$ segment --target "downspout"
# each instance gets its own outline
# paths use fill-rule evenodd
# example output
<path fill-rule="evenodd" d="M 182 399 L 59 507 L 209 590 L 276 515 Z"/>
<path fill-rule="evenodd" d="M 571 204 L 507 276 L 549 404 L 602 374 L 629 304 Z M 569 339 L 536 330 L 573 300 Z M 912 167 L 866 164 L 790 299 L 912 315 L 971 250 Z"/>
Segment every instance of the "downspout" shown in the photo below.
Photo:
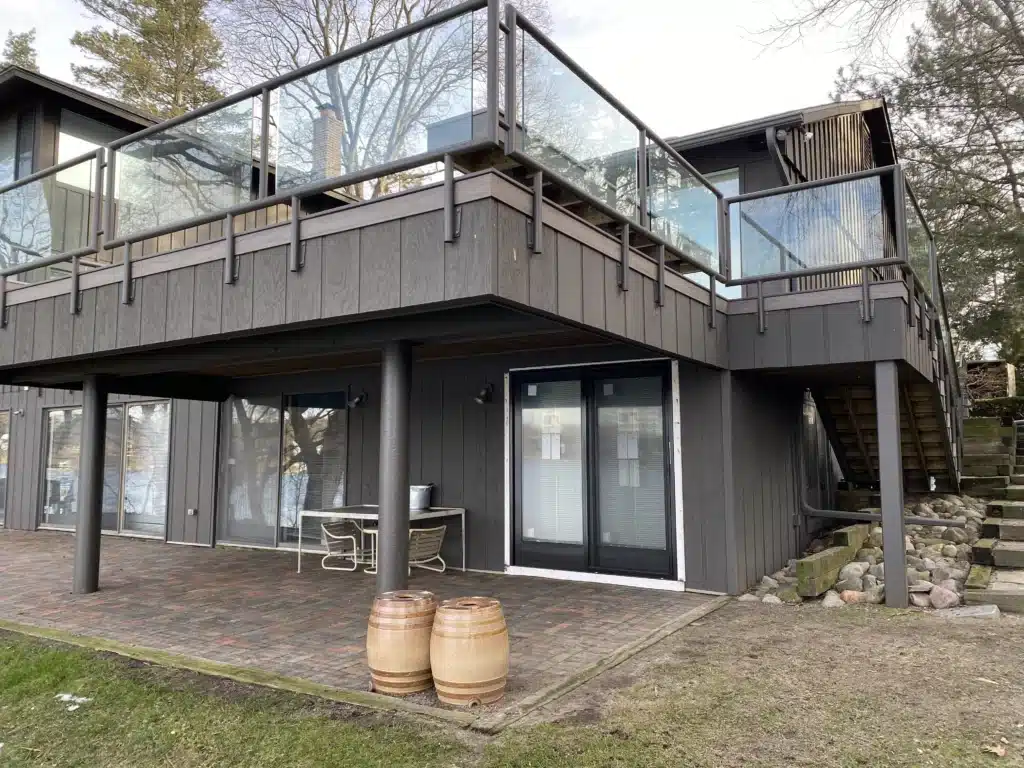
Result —
<path fill-rule="evenodd" d="M 766 129 L 765 134 L 767 147 L 779 176 L 785 186 L 791 185 L 793 181 L 789 173 L 788 168 L 778 143 L 778 135 L 782 130 L 772 126 Z"/>
<path fill-rule="evenodd" d="M 881 513 L 857 512 L 851 512 L 843 510 L 820 509 L 813 506 L 806 500 L 807 485 L 804 442 L 803 435 L 803 421 L 801 417 L 798 433 L 798 475 L 800 486 L 799 495 L 802 515 L 806 517 L 861 521 L 862 522 L 881 522 L 882 518 Z M 960 528 L 965 528 L 967 523 L 953 520 L 912 516 L 904 518 L 907 525 L 942 526 Z"/>

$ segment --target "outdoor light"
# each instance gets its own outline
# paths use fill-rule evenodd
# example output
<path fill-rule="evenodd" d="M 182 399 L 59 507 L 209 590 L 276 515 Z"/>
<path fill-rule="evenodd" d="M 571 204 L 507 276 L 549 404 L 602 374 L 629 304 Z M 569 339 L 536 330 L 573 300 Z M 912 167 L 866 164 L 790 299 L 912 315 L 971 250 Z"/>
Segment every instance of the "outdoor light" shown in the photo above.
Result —
<path fill-rule="evenodd" d="M 349 409 L 353 409 L 362 407 L 366 404 L 367 396 L 365 391 L 348 400 L 346 407 Z"/>
<path fill-rule="evenodd" d="M 493 401 L 493 386 L 491 383 L 487 383 L 473 398 L 476 403 L 480 405 L 484 405 Z"/>

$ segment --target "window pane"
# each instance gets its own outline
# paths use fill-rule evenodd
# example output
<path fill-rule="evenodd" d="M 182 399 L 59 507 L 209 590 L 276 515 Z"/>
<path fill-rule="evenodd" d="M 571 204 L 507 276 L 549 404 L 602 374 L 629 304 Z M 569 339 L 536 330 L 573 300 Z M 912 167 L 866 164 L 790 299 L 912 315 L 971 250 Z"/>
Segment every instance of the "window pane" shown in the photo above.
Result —
<path fill-rule="evenodd" d="M 133 405 L 128 407 L 127 433 L 127 454 L 125 458 L 124 506 L 123 530 L 163 537 L 165 533 L 169 471 L 170 422 L 170 402 L 162 402 Z"/>
<path fill-rule="evenodd" d="M 33 114 L 27 112 L 20 115 L 18 122 L 18 132 L 17 145 L 18 149 L 16 178 L 20 179 L 33 173 L 33 157 L 34 151 L 36 122 Z"/>
<path fill-rule="evenodd" d="M 14 115 L 4 119 L 0 119 L 0 187 L 15 181 L 17 145 L 17 119 Z"/>
<path fill-rule="evenodd" d="M 276 189 L 280 192 L 300 185 L 354 173 L 398 160 L 467 143 L 474 137 L 471 116 L 474 93 L 474 14 L 467 14 L 313 73 L 275 89 L 271 104 L 276 134 L 270 148 L 276 171 Z M 368 192 L 352 191 L 361 198 Z M 482 128 L 487 121 L 477 118 Z"/>
<path fill-rule="evenodd" d="M 671 154 L 652 141 L 648 146 L 648 207 L 651 231 L 675 248 L 713 271 L 719 271 L 718 214 L 718 197 Z"/>
<path fill-rule="evenodd" d="M 545 168 L 573 183 L 582 190 L 635 222 L 639 222 L 639 194 L 637 184 L 637 171 L 639 136 L 638 128 L 529 34 L 523 37 L 520 88 L 524 98 L 520 118 L 523 128 L 523 151 Z"/>
<path fill-rule="evenodd" d="M 9 454 L 10 438 L 10 411 L 0 412 L 0 526 L 2 526 L 5 520 L 6 500 Z"/>
<path fill-rule="evenodd" d="M 600 545 L 666 550 L 665 464 L 662 381 L 660 377 L 603 380 L 596 382 L 598 418 L 598 508 Z"/>
<path fill-rule="evenodd" d="M 301 396 L 289 398 L 285 414 L 280 507 L 280 527 L 279 544 L 293 543 L 297 540 L 299 511 L 343 506 L 345 502 L 347 439 L 347 410 L 345 406 L 345 394 L 315 397 Z M 303 531 L 304 540 L 320 542 L 319 521 L 310 520 Z"/>
<path fill-rule="evenodd" d="M 118 526 L 121 496 L 123 456 L 123 407 L 116 406 L 107 408 L 106 422 L 103 479 L 102 514 L 102 530 L 117 531 Z"/>
<path fill-rule="evenodd" d="M 225 479 L 227 504 L 219 518 L 219 537 L 226 540 L 253 544 L 274 545 L 277 520 L 277 502 L 280 461 L 280 407 L 278 398 L 248 399 L 234 398 L 228 402 L 228 424 L 227 469 Z"/>
<path fill-rule="evenodd" d="M 40 524 L 74 527 L 77 520 L 77 501 L 79 458 L 82 412 L 80 408 L 52 410 L 47 413 L 45 465 L 42 518 Z"/>
<path fill-rule="evenodd" d="M 583 544 L 583 458 L 581 384 L 578 380 L 524 383 L 521 390 L 522 412 L 522 538 L 526 540 L 576 544 Z"/>

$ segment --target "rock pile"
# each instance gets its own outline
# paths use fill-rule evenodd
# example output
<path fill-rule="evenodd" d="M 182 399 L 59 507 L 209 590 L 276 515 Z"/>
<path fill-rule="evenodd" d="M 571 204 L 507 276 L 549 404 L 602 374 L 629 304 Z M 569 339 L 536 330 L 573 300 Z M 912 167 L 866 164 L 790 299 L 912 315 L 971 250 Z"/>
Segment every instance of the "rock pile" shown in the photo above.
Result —
<path fill-rule="evenodd" d="M 969 570 L 972 545 L 979 539 L 985 514 L 985 502 L 968 496 L 943 495 L 922 497 L 905 504 L 906 517 L 938 518 L 963 523 L 965 527 L 906 525 L 907 580 L 911 605 L 922 608 L 948 609 L 960 604 Z M 875 524 L 862 548 L 857 551 L 853 560 L 841 568 L 835 586 L 822 595 L 821 604 L 826 607 L 842 607 L 849 604 L 878 604 L 884 602 L 886 580 L 882 528 Z M 756 589 L 739 599 L 745 602 L 758 601 L 769 604 L 799 603 L 804 601 L 796 591 L 796 560 L 791 560 L 786 568 L 762 578 Z M 808 549 L 808 555 L 823 551 L 830 543 L 824 539 L 815 539 Z"/>

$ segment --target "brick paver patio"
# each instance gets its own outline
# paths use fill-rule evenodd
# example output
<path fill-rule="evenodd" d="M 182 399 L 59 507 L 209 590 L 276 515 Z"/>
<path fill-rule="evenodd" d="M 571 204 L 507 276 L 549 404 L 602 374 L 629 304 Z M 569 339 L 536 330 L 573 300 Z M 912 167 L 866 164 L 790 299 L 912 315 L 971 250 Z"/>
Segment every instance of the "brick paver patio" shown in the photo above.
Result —
<path fill-rule="evenodd" d="M 98 637 L 224 663 L 253 667 L 338 687 L 365 690 L 368 680 L 364 648 L 367 616 L 375 588 L 372 575 L 322 571 L 317 557 L 304 558 L 303 573 L 296 574 L 294 553 L 227 548 L 207 549 L 109 537 L 102 539 L 101 592 L 86 596 L 70 595 L 74 542 L 71 534 L 0 531 L 0 619 Z M 503 604 L 511 635 L 511 672 L 506 705 L 593 664 L 712 598 L 701 595 L 454 571 L 442 575 L 414 570 L 410 587 L 431 590 L 441 598 L 479 594 L 497 597 Z"/>

